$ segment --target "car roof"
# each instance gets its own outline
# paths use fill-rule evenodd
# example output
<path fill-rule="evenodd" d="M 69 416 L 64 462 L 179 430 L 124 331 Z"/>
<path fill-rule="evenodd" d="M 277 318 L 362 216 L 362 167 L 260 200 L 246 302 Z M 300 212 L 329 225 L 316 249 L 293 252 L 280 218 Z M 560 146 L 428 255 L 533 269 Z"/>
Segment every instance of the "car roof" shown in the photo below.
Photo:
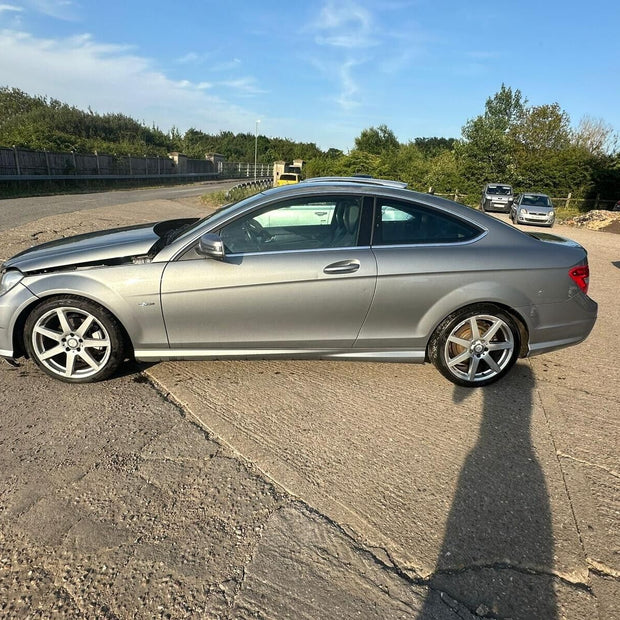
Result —
<path fill-rule="evenodd" d="M 397 188 L 403 189 L 407 187 L 408 183 L 399 181 L 373 178 L 374 177 L 360 176 L 354 176 L 347 177 L 339 176 L 318 177 L 314 177 L 306 179 L 302 182 L 307 183 L 336 183 L 340 182 L 345 183 L 352 183 L 368 185 L 374 185 Z"/>

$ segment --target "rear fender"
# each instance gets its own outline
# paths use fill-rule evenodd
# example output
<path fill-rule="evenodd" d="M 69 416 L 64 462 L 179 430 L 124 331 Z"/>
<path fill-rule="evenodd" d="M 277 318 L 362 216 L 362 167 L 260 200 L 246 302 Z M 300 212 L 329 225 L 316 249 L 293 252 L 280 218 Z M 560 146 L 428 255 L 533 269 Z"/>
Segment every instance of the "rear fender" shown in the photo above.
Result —
<path fill-rule="evenodd" d="M 508 287 L 504 284 L 490 281 L 467 284 L 452 291 L 437 301 L 434 305 L 430 307 L 420 320 L 420 333 L 427 334 L 429 340 L 437 327 L 445 318 L 457 311 L 469 306 L 480 304 L 493 304 L 511 315 L 519 325 L 522 337 L 521 347 L 527 349 L 527 337 L 530 327 L 530 321 L 535 315 L 535 307 L 531 300 L 519 289 L 512 287 Z"/>

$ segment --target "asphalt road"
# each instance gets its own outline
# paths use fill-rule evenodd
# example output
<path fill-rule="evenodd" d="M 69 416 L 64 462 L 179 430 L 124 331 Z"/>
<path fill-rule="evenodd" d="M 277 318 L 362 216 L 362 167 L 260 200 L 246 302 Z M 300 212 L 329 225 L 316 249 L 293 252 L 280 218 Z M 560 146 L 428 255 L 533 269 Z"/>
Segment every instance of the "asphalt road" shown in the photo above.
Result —
<path fill-rule="evenodd" d="M 199 196 L 206 193 L 232 187 L 238 181 L 206 181 L 189 185 L 171 186 L 156 188 L 147 188 L 91 193 L 46 196 L 40 197 L 9 199 L 0 199 L 0 231 L 5 230 L 52 215 L 144 202 L 163 200 L 175 201 Z"/>
<path fill-rule="evenodd" d="M 600 317 L 590 338 L 579 346 L 521 362 L 501 383 L 479 391 L 454 388 L 429 365 L 320 362 L 179 362 L 127 368 L 124 375 L 94 386 L 68 386 L 45 377 L 29 361 L 16 368 L 0 365 L 2 393 L 0 425 L 0 617 L 34 617 L 391 618 L 620 618 L 620 493 L 618 356 L 620 347 L 620 235 L 557 226 L 553 232 L 577 239 L 590 251 L 591 294 L 599 303 Z M 156 195 L 149 199 L 38 219 L 2 233 L 0 257 L 52 237 L 140 221 L 194 214 L 202 210 L 194 198 L 172 199 Z"/>

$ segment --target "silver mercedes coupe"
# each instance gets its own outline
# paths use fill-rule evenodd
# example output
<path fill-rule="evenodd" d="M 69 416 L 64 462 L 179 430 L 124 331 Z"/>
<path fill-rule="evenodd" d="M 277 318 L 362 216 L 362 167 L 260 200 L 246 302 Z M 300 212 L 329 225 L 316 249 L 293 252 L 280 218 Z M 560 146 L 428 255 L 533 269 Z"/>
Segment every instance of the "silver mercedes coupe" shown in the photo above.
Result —
<path fill-rule="evenodd" d="M 579 244 L 550 234 L 525 233 L 468 206 L 407 189 L 401 183 L 364 178 L 328 178 L 271 189 L 228 206 L 203 219 L 173 220 L 70 237 L 33 247 L 4 262 L 0 271 L 0 356 L 12 361 L 26 354 L 52 377 L 77 384 L 108 378 L 130 357 L 143 361 L 266 358 L 291 358 L 418 362 L 431 361 L 445 377 L 459 386 L 485 386 L 504 376 L 519 357 L 544 353 L 579 343 L 587 337 L 596 321 L 597 305 L 587 294 L 589 277 L 587 253 Z"/>

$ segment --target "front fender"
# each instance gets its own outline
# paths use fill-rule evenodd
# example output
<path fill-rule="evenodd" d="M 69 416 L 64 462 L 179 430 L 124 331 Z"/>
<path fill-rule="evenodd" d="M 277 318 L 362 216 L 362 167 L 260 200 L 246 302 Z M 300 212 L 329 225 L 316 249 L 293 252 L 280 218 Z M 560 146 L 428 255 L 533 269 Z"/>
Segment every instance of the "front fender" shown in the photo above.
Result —
<path fill-rule="evenodd" d="M 160 299 L 160 285 L 164 264 L 160 263 L 148 263 L 150 264 L 107 267 L 43 274 L 27 277 L 23 282 L 33 294 L 42 299 L 57 295 L 82 297 L 98 303 L 112 313 L 122 324 L 135 348 L 168 346 L 168 342 L 162 315 Z"/>

